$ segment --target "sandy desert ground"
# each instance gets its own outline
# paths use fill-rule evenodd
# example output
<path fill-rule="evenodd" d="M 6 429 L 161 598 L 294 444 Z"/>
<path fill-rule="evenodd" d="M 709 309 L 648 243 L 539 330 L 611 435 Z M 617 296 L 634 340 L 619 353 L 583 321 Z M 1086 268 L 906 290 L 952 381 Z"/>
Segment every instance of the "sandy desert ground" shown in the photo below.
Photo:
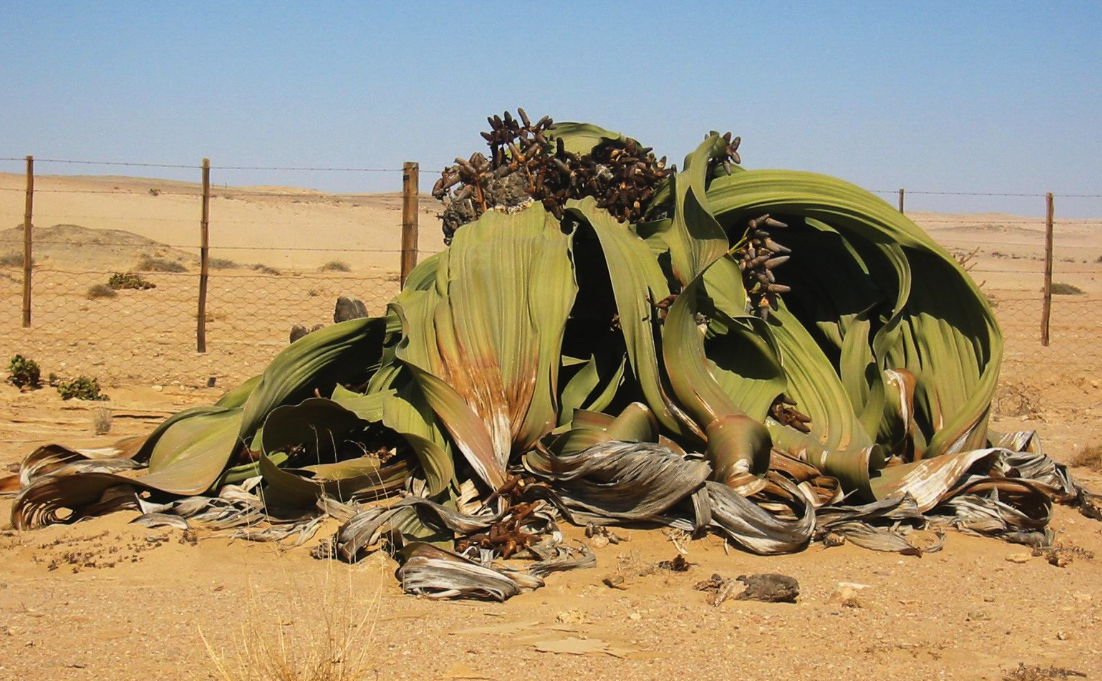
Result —
<path fill-rule="evenodd" d="M 475 679 L 550 678 L 728 679 L 1002 679 L 1020 665 L 1065 668 L 1102 678 L 1102 525 L 1059 507 L 1053 526 L 1070 564 L 1060 569 L 1037 557 L 1020 564 L 1006 559 L 1022 547 L 951 533 L 942 552 L 914 558 L 818 545 L 792 556 L 762 558 L 731 550 L 715 537 L 688 544 L 689 572 L 677 573 L 656 567 L 676 551 L 661 531 L 630 531 L 626 542 L 597 549 L 598 568 L 551 576 L 547 588 L 500 604 L 434 602 L 402 596 L 392 574 L 396 564 L 382 555 L 351 567 L 312 559 L 308 547 L 291 550 L 197 534 L 132 527 L 126 514 L 26 534 L 0 530 L 0 679 L 223 678 L 213 659 L 275 653 L 280 641 L 329 654 L 333 646 L 317 643 L 319 622 L 347 646 L 360 678 Z M 42 235 L 36 250 L 35 325 L 19 329 L 21 270 L 0 267 L 0 356 L 21 352 L 38 360 L 46 373 L 96 375 L 112 398 L 107 404 L 62 402 L 51 389 L 25 393 L 0 385 L 0 467 L 13 465 L 38 445 L 54 441 L 88 447 L 147 432 L 164 416 L 191 405 L 213 402 L 227 388 L 258 371 L 286 342 L 291 324 L 326 322 L 337 294 L 355 294 L 377 311 L 397 289 L 398 195 L 327 196 L 279 188 L 219 188 L 211 210 L 213 257 L 234 261 L 212 275 L 207 355 L 194 351 L 198 191 L 195 185 L 133 178 L 39 177 L 35 225 Z M 1070 462 L 1085 446 L 1102 444 L 1102 263 L 1102 220 L 1061 219 L 1056 228 L 1056 281 L 1077 286 L 1085 293 L 1055 297 L 1051 347 L 1039 346 L 1043 221 L 1019 216 L 916 213 L 910 216 L 954 253 L 974 253 L 972 273 L 990 295 L 1008 342 L 994 426 L 1002 430 L 1037 429 L 1054 459 Z M 713 609 L 692 586 L 716 572 L 728 577 L 754 572 L 780 572 L 797 577 L 803 590 L 797 605 L 732 601 Z M 97 301 L 86 298 L 88 287 L 132 266 L 145 254 L 179 261 L 188 272 L 147 274 L 158 288 Z M 0 256 L 19 250 L 22 200 L 22 176 L 0 175 Z M 421 212 L 421 250 L 441 249 L 434 204 L 425 200 Z M 830 600 L 840 581 L 861 583 L 859 608 Z M 113 413 L 111 434 L 95 436 L 92 417 L 104 407 Z M 1102 475 L 1079 467 L 1073 472 L 1098 491 Z M 334 258 L 348 263 L 351 273 L 318 272 Z M 601 579 L 616 574 L 625 577 L 624 590 L 608 588 Z M 280 272 L 268 275 L 249 267 L 257 262 Z M 6 519 L 10 501 L 0 499 L 0 518 Z"/>

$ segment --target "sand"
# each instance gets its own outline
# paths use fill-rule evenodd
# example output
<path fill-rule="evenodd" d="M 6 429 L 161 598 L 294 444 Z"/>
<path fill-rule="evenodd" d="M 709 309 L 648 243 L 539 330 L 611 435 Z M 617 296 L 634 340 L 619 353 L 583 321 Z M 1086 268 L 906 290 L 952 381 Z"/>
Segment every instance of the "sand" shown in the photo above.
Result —
<path fill-rule="evenodd" d="M 474 679 L 553 678 L 784 678 L 999 679 L 1022 663 L 1102 675 L 1102 525 L 1058 507 L 1053 526 L 1073 562 L 1060 569 L 1037 557 L 1019 565 L 1006 559 L 1023 548 L 950 532 L 944 551 L 915 558 L 818 545 L 798 554 L 764 559 L 726 548 L 715 536 L 687 544 L 691 571 L 677 574 L 655 567 L 677 551 L 661 531 L 629 531 L 627 543 L 597 549 L 597 569 L 551 576 L 547 588 L 503 604 L 439 603 L 403 596 L 392 578 L 396 563 L 381 555 L 352 567 L 311 559 L 308 552 L 128 525 L 131 513 L 30 533 L 0 532 L 0 679 L 222 678 L 213 658 L 234 659 L 260 646 L 278 647 L 280 631 L 300 648 L 331 656 L 335 648 L 309 633 L 321 621 L 353 652 L 361 678 Z M 219 189 L 211 211 L 213 255 L 239 264 L 212 274 L 208 354 L 194 352 L 196 261 L 199 204 L 196 185 L 131 178 L 41 177 L 38 189 L 112 193 L 41 193 L 36 200 L 36 225 L 76 244 L 41 244 L 35 277 L 35 327 L 19 329 L 20 270 L 0 268 L 0 355 L 22 352 L 42 362 L 44 372 L 96 374 L 113 399 L 105 404 L 62 402 L 51 389 L 26 393 L 0 385 L 0 466 L 10 465 L 48 441 L 91 446 L 146 432 L 165 416 L 188 406 L 213 402 L 227 388 L 258 370 L 285 344 L 290 324 L 327 322 L 336 294 L 358 294 L 377 312 L 396 289 L 399 207 L 396 195 L 326 196 L 280 188 Z M 953 253 L 975 253 L 973 274 L 992 298 L 1009 346 L 993 425 L 1000 430 L 1038 429 L 1052 457 L 1069 462 L 1085 445 L 1102 443 L 1102 389 L 1099 384 L 1101 220 L 1063 221 L 1057 225 L 1056 280 L 1078 286 L 1085 294 L 1055 298 L 1052 346 L 1039 347 L 1042 221 L 1006 215 L 910 215 Z M 714 609 L 691 586 L 715 572 L 730 577 L 753 572 L 780 572 L 797 577 L 803 590 L 797 605 L 731 602 Z M 112 300 L 87 300 L 85 291 L 146 254 L 184 263 L 185 274 L 149 273 L 157 289 L 124 292 Z M 23 208 L 21 193 L 0 190 L 0 229 L 18 224 Z M 442 247 L 431 201 L 421 211 L 421 248 L 428 253 Z M 864 583 L 856 609 L 830 602 L 839 582 Z M 113 414 L 111 434 L 98 436 L 92 432 L 94 415 L 105 407 Z M 335 258 L 350 264 L 351 273 L 320 273 L 317 267 Z M 1074 469 L 1089 485 L 1102 490 L 1102 475 Z M 0 188 L 21 188 L 22 176 L 0 175 Z M 601 584 L 610 575 L 625 576 L 624 591 Z M 280 275 L 266 275 L 245 267 L 257 262 L 277 269 Z M 0 231 L 0 255 L 18 247 L 4 242 L 12 233 Z M 11 500 L 0 500 L 0 518 L 6 519 Z M 591 649 L 585 655 L 549 651 Z"/>

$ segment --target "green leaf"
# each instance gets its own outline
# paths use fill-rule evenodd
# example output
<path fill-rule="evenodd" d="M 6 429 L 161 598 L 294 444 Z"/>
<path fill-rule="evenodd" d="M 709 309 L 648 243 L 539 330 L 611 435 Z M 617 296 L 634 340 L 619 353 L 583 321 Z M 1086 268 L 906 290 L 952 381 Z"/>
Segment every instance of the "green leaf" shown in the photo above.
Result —
<path fill-rule="evenodd" d="M 283 404 L 297 403 L 313 394 L 316 389 L 328 395 L 339 382 L 364 383 L 378 367 L 382 354 L 388 319 L 383 317 L 352 320 L 329 326 L 314 332 L 287 347 L 268 366 L 245 403 L 240 436 L 245 439 L 261 424 L 272 409 Z"/>
<path fill-rule="evenodd" d="M 562 232 L 557 221 L 536 204 L 516 214 L 489 212 L 457 232 L 449 251 L 439 260 L 435 290 L 405 297 L 395 308 L 403 319 L 404 338 L 398 349 L 397 357 L 410 367 L 424 395 L 480 477 L 495 488 L 504 481 L 504 469 L 513 451 L 525 451 L 557 424 L 558 407 L 556 394 L 564 328 L 576 291 L 570 254 L 570 238 Z"/>

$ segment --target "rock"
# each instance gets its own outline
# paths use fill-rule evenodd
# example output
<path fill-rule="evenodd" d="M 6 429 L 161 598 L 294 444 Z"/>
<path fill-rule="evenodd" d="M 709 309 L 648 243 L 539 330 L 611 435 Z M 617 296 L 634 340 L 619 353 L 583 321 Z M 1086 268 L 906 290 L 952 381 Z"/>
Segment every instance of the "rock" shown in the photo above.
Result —
<path fill-rule="evenodd" d="M 1057 631 L 1056 635 L 1056 639 L 1060 641 L 1066 641 L 1070 638 L 1069 634 L 1061 630 L 1062 631 Z"/>
<path fill-rule="evenodd" d="M 765 573 L 761 574 L 743 575 L 735 579 L 745 585 L 745 590 L 736 596 L 736 600 L 754 600 L 766 602 L 783 602 L 794 603 L 800 592 L 798 581 L 792 577 L 775 573 Z"/>
<path fill-rule="evenodd" d="M 1093 597 L 1090 593 L 1081 592 L 1077 592 L 1072 595 L 1077 600 L 1083 602 L 1091 602 Z"/>
<path fill-rule="evenodd" d="M 860 591 L 864 589 L 864 585 L 840 583 L 838 589 L 834 591 L 828 599 L 828 603 L 853 608 L 863 608 L 864 604 L 862 600 L 859 596 Z"/>
<path fill-rule="evenodd" d="M 165 388 L 161 385 L 153 385 L 152 387 L 151 385 L 151 389 L 156 392 L 162 392 Z"/>
<path fill-rule="evenodd" d="M 640 613 L 636 612 L 631 612 L 628 618 L 632 621 L 638 621 L 642 619 L 642 617 Z"/>
<path fill-rule="evenodd" d="M 368 312 L 364 303 L 358 299 L 344 296 L 340 296 L 337 300 L 333 318 L 335 323 L 339 323 L 355 319 L 365 318 L 369 316 Z"/>
<path fill-rule="evenodd" d="M 987 603 L 992 603 L 996 600 L 994 596 L 986 596 L 982 599 Z"/>
<path fill-rule="evenodd" d="M 1020 552 L 1007 555 L 1005 559 L 1006 561 L 1019 564 L 1023 564 L 1029 562 L 1033 556 L 1029 553 Z"/>
<path fill-rule="evenodd" d="M 970 611 L 967 615 L 967 621 L 977 622 L 990 620 L 990 616 L 986 612 L 980 611 Z"/>
<path fill-rule="evenodd" d="M 313 332 L 324 328 L 324 325 L 318 324 L 308 330 L 304 325 L 294 325 L 291 330 L 290 335 L 290 342 L 293 343 L 303 337 Z"/>
<path fill-rule="evenodd" d="M 568 610 L 558 613 L 556 620 L 560 623 L 565 624 L 576 624 L 583 623 L 585 620 L 584 614 L 577 610 Z"/>
<path fill-rule="evenodd" d="M 304 325 L 299 324 L 293 326 L 290 332 L 289 342 L 293 343 L 308 334 L 309 332 Z"/>
<path fill-rule="evenodd" d="M 1070 559 L 1055 552 L 1050 552 L 1046 558 L 1049 564 L 1062 568 L 1067 566 L 1071 561 Z"/>
<path fill-rule="evenodd" d="M 611 588 L 622 590 L 626 590 L 627 587 L 624 584 L 625 580 L 623 576 L 619 575 L 615 575 L 606 577 L 602 580 L 605 585 Z"/>
<path fill-rule="evenodd" d="M 845 544 L 847 538 L 843 535 L 835 532 L 829 532 L 823 539 L 823 543 L 824 547 L 836 547 Z"/>

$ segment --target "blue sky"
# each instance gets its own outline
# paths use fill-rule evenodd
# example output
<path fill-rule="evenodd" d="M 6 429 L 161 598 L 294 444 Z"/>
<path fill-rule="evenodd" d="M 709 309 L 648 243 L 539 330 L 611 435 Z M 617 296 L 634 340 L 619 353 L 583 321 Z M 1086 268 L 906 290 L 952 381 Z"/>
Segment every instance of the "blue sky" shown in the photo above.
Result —
<path fill-rule="evenodd" d="M 532 114 L 592 122 L 628 133 L 678 161 L 712 128 L 742 135 L 745 166 L 796 168 L 836 174 L 869 188 L 1102 194 L 1102 2 L 906 2 L 681 3 L 553 2 L 540 3 L 318 2 L 64 2 L 4 0 L 0 6 L 0 155 L 196 163 L 205 155 L 216 165 L 399 167 L 407 159 L 431 169 L 480 148 L 486 115 L 520 105 Z M 396 190 L 398 176 L 295 172 L 215 171 L 216 183 L 291 184 L 337 191 Z M 1036 213 L 1044 207 L 1039 199 L 914 196 L 907 203 L 915 208 Z M 1058 211 L 1065 215 L 1102 215 L 1102 200 L 1060 200 Z M 193 172 L 149 171 L 142 174 L 194 179 Z M 42 172 L 75 172 L 72 167 L 42 166 Z M 92 167 L 80 172 L 120 172 Z"/>

